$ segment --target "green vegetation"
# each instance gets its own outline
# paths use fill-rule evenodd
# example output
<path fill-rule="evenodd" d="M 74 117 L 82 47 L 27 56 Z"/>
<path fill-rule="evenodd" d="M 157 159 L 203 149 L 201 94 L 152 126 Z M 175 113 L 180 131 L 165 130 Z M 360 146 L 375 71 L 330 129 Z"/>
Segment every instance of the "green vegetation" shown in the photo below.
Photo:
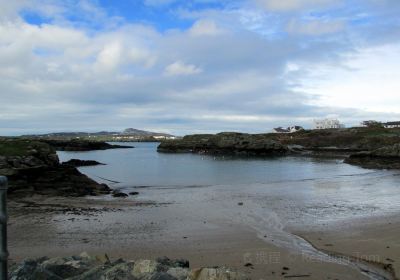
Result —
<path fill-rule="evenodd" d="M 43 150 L 48 150 L 50 149 L 48 145 L 44 143 L 36 141 L 24 140 L 13 138 L 2 138 L 4 139 L 0 139 L 0 156 L 24 156 L 31 155 L 36 149 L 36 151 Z"/>
<path fill-rule="evenodd" d="M 231 150 L 240 151 L 246 149 L 255 149 L 255 147 L 260 147 L 265 150 L 264 145 L 270 143 L 272 146 L 271 141 L 277 144 L 285 146 L 299 146 L 303 149 L 311 151 L 331 150 L 333 149 L 351 151 L 355 152 L 360 151 L 372 151 L 387 146 L 392 146 L 400 142 L 400 129 L 388 129 L 381 127 L 361 127 L 359 128 L 337 129 L 315 130 L 305 130 L 294 133 L 277 133 L 255 134 L 232 133 L 226 132 L 213 135 L 202 134 L 194 135 L 189 135 L 177 140 L 172 140 L 168 142 L 162 142 L 159 147 L 159 151 L 170 152 L 189 152 L 187 151 L 213 152 L 214 150 L 223 152 Z"/>
<path fill-rule="evenodd" d="M 275 134 L 275 136 L 271 134 L 268 135 L 284 144 L 295 144 L 307 147 L 328 147 L 332 146 L 344 148 L 349 148 L 367 150 L 371 150 L 386 146 L 395 144 L 400 142 L 400 129 L 388 129 L 380 127 L 364 127 L 360 128 L 337 129 L 317 130 L 306 130 L 291 134 Z"/>

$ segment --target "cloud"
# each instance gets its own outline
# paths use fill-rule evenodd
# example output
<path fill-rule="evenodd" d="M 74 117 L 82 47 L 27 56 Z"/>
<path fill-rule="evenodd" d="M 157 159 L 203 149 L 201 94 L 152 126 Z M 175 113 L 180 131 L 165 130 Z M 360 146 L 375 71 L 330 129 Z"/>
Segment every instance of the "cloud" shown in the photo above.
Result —
<path fill-rule="evenodd" d="M 304 20 L 293 19 L 288 22 L 287 27 L 287 31 L 292 34 L 313 35 L 313 36 L 334 33 L 344 30 L 345 26 L 345 22 L 338 20 L 331 21 L 317 20 L 308 20 L 304 21 Z"/>
<path fill-rule="evenodd" d="M 190 35 L 195 36 L 212 36 L 217 35 L 223 33 L 223 30 L 217 27 L 216 23 L 214 21 L 206 19 L 203 19 L 196 21 L 190 29 L 189 31 Z"/>
<path fill-rule="evenodd" d="M 186 64 L 180 61 L 176 61 L 165 68 L 165 75 L 170 76 L 184 76 L 198 74 L 202 72 L 202 69 L 197 67 L 194 65 L 190 64 Z"/>
<path fill-rule="evenodd" d="M 146 0 L 144 1 L 146 5 L 153 6 L 163 6 L 168 5 L 177 1 L 178 0 Z"/>
<path fill-rule="evenodd" d="M 134 126 L 140 128 L 167 131 L 178 134 L 197 132 L 214 132 L 222 130 L 239 130 L 251 132 L 264 132 L 275 126 L 301 125 L 310 126 L 312 119 L 334 114 L 349 124 L 356 124 L 364 118 L 400 119 L 392 104 L 398 104 L 396 78 L 390 75 L 400 64 L 395 58 L 399 57 L 398 14 L 400 6 L 375 5 L 370 1 L 359 1 L 331 10 L 328 1 L 288 1 L 282 6 L 271 0 L 264 10 L 239 0 L 233 5 L 205 2 L 198 8 L 198 1 L 186 5 L 184 10 L 161 6 L 157 12 L 163 15 L 159 20 L 152 18 L 125 18 L 119 21 L 104 8 L 88 0 L 81 5 L 76 1 L 63 2 L 46 0 L 46 13 L 36 1 L 4 1 L 7 9 L 0 12 L 0 134 L 17 134 L 42 131 L 63 130 L 116 130 Z M 384 84 L 385 98 L 377 102 L 379 96 L 368 90 L 367 99 L 361 95 L 367 79 L 377 85 Z M 42 20 L 30 22 L 23 15 L 28 10 Z M 368 62 L 352 62 L 356 54 L 363 54 Z M 379 48 L 386 46 L 377 56 L 365 50 Z M 358 96 L 349 103 L 344 98 L 352 94 Z M 312 7 L 324 7 L 324 11 L 310 12 Z M 358 69 L 364 69 L 376 69 L 375 75 Z M 95 16 L 86 16 L 91 10 L 96 11 Z M 158 28 L 167 22 L 169 28 Z"/>
<path fill-rule="evenodd" d="M 98 55 L 96 61 L 95 68 L 101 71 L 103 70 L 110 71 L 111 71 L 118 67 L 121 61 L 121 58 L 122 48 L 119 42 L 112 42 L 112 43 L 105 45 Z"/>
<path fill-rule="evenodd" d="M 338 2 L 334 0 L 256 0 L 259 5 L 268 10 L 273 11 L 292 11 L 311 8 L 319 8 L 328 6 L 336 2 Z"/>

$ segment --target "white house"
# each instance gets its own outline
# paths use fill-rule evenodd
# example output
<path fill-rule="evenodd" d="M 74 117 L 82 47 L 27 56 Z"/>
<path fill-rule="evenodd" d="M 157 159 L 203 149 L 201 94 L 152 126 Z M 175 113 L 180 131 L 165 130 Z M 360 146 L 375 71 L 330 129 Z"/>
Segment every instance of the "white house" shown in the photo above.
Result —
<path fill-rule="evenodd" d="M 396 121 L 398 122 L 388 122 L 383 124 L 385 128 L 400 128 L 400 121 Z"/>
<path fill-rule="evenodd" d="M 314 120 L 314 129 L 336 129 L 343 128 L 346 127 L 342 124 L 341 124 L 339 120 L 335 119 L 328 119 L 328 118 L 326 119 Z"/>

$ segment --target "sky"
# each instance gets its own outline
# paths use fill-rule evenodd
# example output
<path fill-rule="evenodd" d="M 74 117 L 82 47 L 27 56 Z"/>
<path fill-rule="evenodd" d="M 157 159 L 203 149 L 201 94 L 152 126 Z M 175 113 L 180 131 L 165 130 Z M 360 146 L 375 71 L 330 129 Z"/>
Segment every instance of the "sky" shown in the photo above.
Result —
<path fill-rule="evenodd" d="M 119 131 L 129 127 L 182 135 L 194 133 L 214 133 L 222 131 L 237 131 L 255 133 L 269 132 L 274 127 L 296 125 L 312 128 L 313 118 L 338 118 L 348 126 L 358 125 L 362 120 L 372 119 L 382 121 L 400 120 L 400 0 L 188 0 L 184 1 L 172 0 L 0 0 L 0 135 L 14 135 L 68 131 Z"/>

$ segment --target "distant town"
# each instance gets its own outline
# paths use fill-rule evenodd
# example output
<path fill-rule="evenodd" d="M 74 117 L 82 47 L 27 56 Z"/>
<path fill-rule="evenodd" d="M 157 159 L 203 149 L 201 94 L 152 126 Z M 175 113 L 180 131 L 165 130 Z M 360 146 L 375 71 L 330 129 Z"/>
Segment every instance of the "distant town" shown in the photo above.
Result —
<path fill-rule="evenodd" d="M 330 129 L 341 129 L 347 127 L 337 119 L 326 118 L 324 119 L 315 119 L 313 122 L 313 129 L 317 130 Z M 373 120 L 367 120 L 369 121 L 364 121 L 359 125 L 362 127 L 372 127 L 393 128 L 400 128 L 400 121 L 390 122 L 381 122 Z M 273 131 L 275 133 L 294 133 L 305 129 L 301 126 L 294 125 L 286 128 L 280 127 L 274 128 Z"/>
<path fill-rule="evenodd" d="M 66 140 L 78 139 L 83 140 L 87 140 L 109 142 L 158 142 L 168 140 L 180 139 L 182 137 L 164 133 L 129 128 L 119 132 L 111 132 L 107 131 L 93 132 L 64 132 L 29 135 L 24 135 L 21 137 L 43 139 Z M 343 129 L 347 127 L 337 119 L 329 118 L 324 119 L 317 119 L 313 120 L 313 125 L 312 130 L 339 129 Z M 392 122 L 381 122 L 373 120 L 368 120 L 361 123 L 359 127 L 363 127 L 400 128 L 400 121 Z M 283 134 L 288 134 L 298 132 L 306 129 L 298 125 L 294 125 L 285 128 L 281 127 L 273 128 L 272 133 Z"/>

